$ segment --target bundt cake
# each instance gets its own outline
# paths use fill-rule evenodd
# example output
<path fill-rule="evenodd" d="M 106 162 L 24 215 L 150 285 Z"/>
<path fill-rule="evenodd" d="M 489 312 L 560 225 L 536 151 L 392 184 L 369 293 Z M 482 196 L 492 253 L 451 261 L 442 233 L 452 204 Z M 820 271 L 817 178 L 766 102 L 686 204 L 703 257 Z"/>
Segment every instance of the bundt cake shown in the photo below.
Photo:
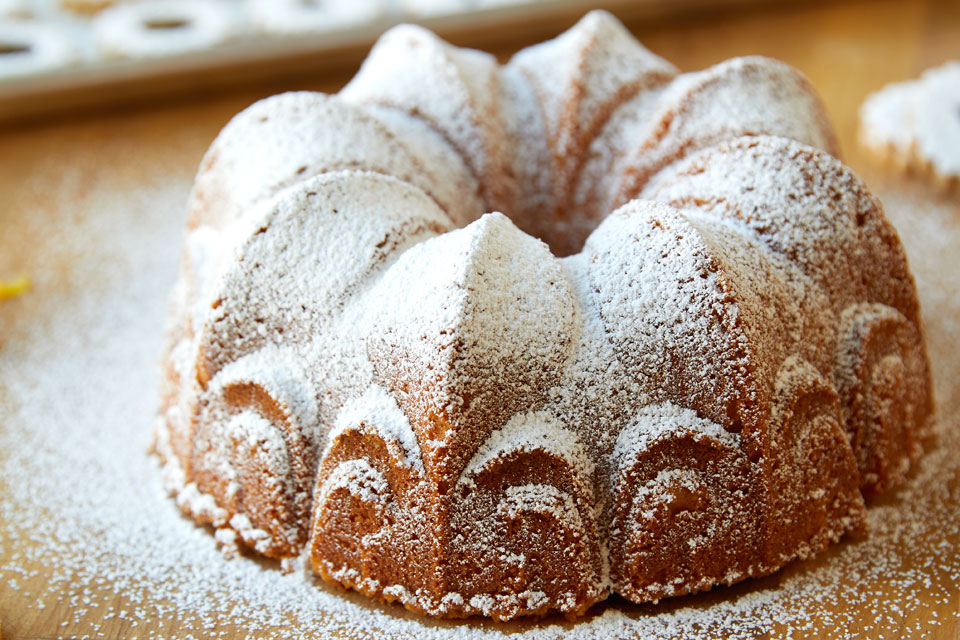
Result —
<path fill-rule="evenodd" d="M 218 540 L 280 559 L 304 558 L 325 579 L 434 616 L 511 618 L 558 611 L 572 618 L 614 592 L 640 603 L 767 574 L 864 526 L 865 500 L 899 483 L 931 435 L 932 395 L 915 287 L 898 236 L 863 183 L 836 159 L 836 140 L 818 97 L 799 72 L 760 56 L 732 60 L 689 74 L 647 51 L 609 13 L 591 12 L 566 34 L 521 51 L 502 68 L 486 53 L 452 47 L 421 27 L 397 26 L 381 38 L 355 78 L 338 95 L 288 93 L 257 102 L 227 124 L 203 159 L 190 199 L 181 273 L 172 300 L 156 448 L 180 508 L 215 529 Z"/>

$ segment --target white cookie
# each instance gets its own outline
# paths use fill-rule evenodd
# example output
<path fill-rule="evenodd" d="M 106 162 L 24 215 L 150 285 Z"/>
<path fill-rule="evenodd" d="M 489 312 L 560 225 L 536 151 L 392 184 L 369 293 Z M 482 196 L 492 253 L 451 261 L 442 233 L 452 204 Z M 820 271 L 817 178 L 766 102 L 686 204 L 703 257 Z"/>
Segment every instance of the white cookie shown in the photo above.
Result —
<path fill-rule="evenodd" d="M 860 110 L 860 138 L 861 144 L 905 169 L 931 173 L 941 182 L 949 184 L 960 180 L 960 60 L 927 71 L 918 79 L 890 85 L 867 97 Z"/>
<path fill-rule="evenodd" d="M 0 20 L 0 78 L 33 74 L 53 70 L 70 65 L 79 59 L 77 48 L 64 31 L 54 26 L 37 22 L 16 20 L 6 21 Z"/>
<path fill-rule="evenodd" d="M 328 31 L 361 25 L 376 21 L 386 16 L 389 6 L 387 0 L 316 0 L 309 2 L 302 0 L 246 0 L 245 7 L 251 23 L 264 32 L 278 35 L 311 33 Z"/>
<path fill-rule="evenodd" d="M 36 8 L 31 0 L 0 0 L 0 19 L 7 18 L 14 18 L 27 19 L 35 17 L 36 13 Z"/>
<path fill-rule="evenodd" d="M 209 49 L 234 37 L 239 32 L 239 22 L 236 9 L 228 3 L 215 0 L 194 1 L 182 0 L 154 0 L 146 2 L 115 5 L 104 10 L 93 19 L 94 32 L 98 47 L 107 57 L 126 58 L 147 58 L 162 57 Z"/>

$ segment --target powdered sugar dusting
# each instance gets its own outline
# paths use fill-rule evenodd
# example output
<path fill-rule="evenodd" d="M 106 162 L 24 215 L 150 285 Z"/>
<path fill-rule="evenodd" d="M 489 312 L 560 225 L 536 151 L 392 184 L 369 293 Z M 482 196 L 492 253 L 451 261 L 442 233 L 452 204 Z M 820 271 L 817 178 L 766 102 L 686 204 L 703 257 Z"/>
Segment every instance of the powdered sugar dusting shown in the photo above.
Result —
<path fill-rule="evenodd" d="M 512 141 L 513 151 L 510 155 L 510 170 L 515 177 L 519 195 L 513 206 L 513 216 L 524 231 L 542 239 L 542 231 L 547 227 L 548 212 L 556 209 L 556 193 L 553 186 L 549 145 L 541 106 L 537 96 L 522 70 L 516 65 L 507 65 L 500 68 L 500 112 L 505 136 Z"/>
<path fill-rule="evenodd" d="M 449 218 L 420 190 L 404 182 L 372 172 L 331 172 L 303 181 L 280 194 L 255 222 L 255 228 L 236 251 L 236 255 L 218 283 L 217 295 L 203 315 L 205 323 L 197 337 L 203 375 L 212 376 L 225 362 L 251 352 L 273 340 L 300 346 L 317 333 L 320 326 L 342 311 L 341 300 L 382 267 L 391 254 L 413 241 L 450 228 Z M 357 190 L 363 197 L 345 197 Z M 334 271 L 327 268 L 332 262 L 339 266 Z"/>
<path fill-rule="evenodd" d="M 540 94 L 540 100 L 555 151 L 566 161 L 572 161 L 592 129 L 602 122 L 619 100 L 639 89 L 645 82 L 652 85 L 670 78 L 677 71 L 670 63 L 646 50 L 615 17 L 604 11 L 592 11 L 573 28 L 553 40 L 526 48 L 514 56 L 508 66 L 522 69 Z"/>
<path fill-rule="evenodd" d="M 501 429 L 495 432 L 488 438 L 464 471 L 463 477 L 467 479 L 474 475 L 489 462 L 504 454 L 516 451 L 542 449 L 550 452 L 568 461 L 572 469 L 585 478 L 593 474 L 593 463 L 574 433 L 562 427 L 554 417 L 544 412 L 535 412 L 527 414 L 519 414 L 512 419 Z"/>
<path fill-rule="evenodd" d="M 292 350 L 270 345 L 231 363 L 213 381 L 211 387 L 215 395 L 223 394 L 224 390 L 232 386 L 252 383 L 262 386 L 272 398 L 281 400 L 281 408 L 295 417 L 298 423 L 309 429 L 315 428 L 318 423 L 318 412 L 315 395 L 302 383 L 306 375 Z"/>
<path fill-rule="evenodd" d="M 794 265 L 818 286 L 801 287 L 809 317 L 816 318 L 815 310 L 830 305 L 836 314 L 853 301 L 869 299 L 897 308 L 913 322 L 919 315 L 908 267 L 896 231 L 882 215 L 882 208 L 854 173 L 832 157 L 790 141 L 762 136 L 738 139 L 698 152 L 658 174 L 642 192 L 642 197 L 657 200 L 681 209 L 701 211 L 743 227 L 740 232 L 754 235 L 759 242 Z"/>
<path fill-rule="evenodd" d="M 423 474 L 424 468 L 419 444 L 407 418 L 400 409 L 395 399 L 381 387 L 374 385 L 367 392 L 344 405 L 337 417 L 335 424 L 329 435 L 329 443 L 333 443 L 340 433 L 348 429 L 360 427 L 374 429 L 387 436 L 384 442 L 397 442 L 402 448 L 403 454 L 401 458 L 405 463 Z"/>
<path fill-rule="evenodd" d="M 536 145 L 546 143 L 550 150 L 535 160 L 545 184 L 536 184 L 534 193 L 541 194 L 550 209 L 530 209 L 526 202 L 516 214 L 529 219 L 525 224 L 531 233 L 548 241 L 558 255 L 568 255 L 578 250 L 592 225 L 588 215 L 586 224 L 571 199 L 585 149 L 618 107 L 637 93 L 646 92 L 669 81 L 678 72 L 671 64 L 644 48 L 617 19 L 607 12 L 597 10 L 589 13 L 571 29 L 554 39 L 523 49 L 515 55 L 504 69 L 504 75 L 509 78 L 522 77 L 538 99 L 544 130 L 538 127 L 520 136 L 538 135 L 540 139 Z"/>
<path fill-rule="evenodd" d="M 738 436 L 727 431 L 714 422 L 701 418 L 692 410 L 682 408 L 668 402 L 655 405 L 650 405 L 641 409 L 636 420 L 622 431 L 612 455 L 614 461 L 618 463 L 647 448 L 650 442 L 674 429 L 683 429 L 695 434 L 702 434 L 736 448 L 739 440 Z"/>
<path fill-rule="evenodd" d="M 286 187 L 321 173 L 343 170 L 365 170 L 390 175 L 417 186 L 433 197 L 443 209 L 455 218 L 476 218 L 475 203 L 461 196 L 453 165 L 439 164 L 431 153 L 421 154 L 383 122 L 341 98 L 313 92 L 289 92 L 261 100 L 235 116 L 217 137 L 203 158 L 189 203 L 190 226 L 210 225 L 218 228 L 255 210 L 254 205 L 267 200 Z M 427 138 L 417 146 L 430 143 Z"/>
<path fill-rule="evenodd" d="M 432 184 L 444 190 L 456 195 L 456 206 L 447 209 L 448 214 L 457 226 L 463 226 L 477 219 L 485 210 L 481 197 L 481 187 L 469 166 L 447 139 L 423 120 L 400 109 L 373 104 L 366 106 L 366 110 L 386 125 L 395 135 L 406 143 L 430 170 L 433 175 Z"/>
<path fill-rule="evenodd" d="M 457 456 L 470 456 L 486 435 L 550 388 L 565 364 L 576 335 L 576 318 L 569 286 L 559 266 L 545 245 L 522 233 L 503 214 L 489 214 L 465 228 L 422 243 L 404 254 L 385 276 L 377 289 L 382 305 L 373 310 L 373 327 L 368 342 L 378 380 L 397 394 L 408 415 L 421 415 L 439 406 L 451 416 L 451 427 L 442 433 L 421 433 L 421 437 L 449 447 L 454 443 L 468 445 L 454 448 Z"/>
<path fill-rule="evenodd" d="M 328 493 L 344 488 L 368 502 L 374 502 L 385 503 L 389 494 L 389 490 L 385 477 L 365 460 L 354 459 L 342 463 L 331 473 L 320 494 L 317 498 L 319 503 L 323 503 Z"/>
<path fill-rule="evenodd" d="M 578 530 L 582 529 L 580 518 L 573 499 L 552 485 L 539 484 L 512 485 L 506 489 L 505 501 L 500 504 L 503 518 L 516 518 L 524 511 L 546 514 L 550 515 L 557 521 L 566 523 L 572 528 Z M 547 595 L 540 591 L 539 598 L 543 600 L 547 600 Z M 536 603 L 527 606 L 536 607 Z"/>
<path fill-rule="evenodd" d="M 897 163 L 922 171 L 930 170 L 943 181 L 960 180 L 960 61 L 953 61 L 927 71 L 918 79 L 890 85 L 867 97 L 860 110 L 860 142 L 880 155 L 891 157 Z"/>
<path fill-rule="evenodd" d="M 741 300 L 722 295 L 724 284 L 713 254 L 697 228 L 675 210 L 652 202 L 634 201 L 615 212 L 589 237 L 585 250 L 590 260 L 590 280 L 596 290 L 600 314 L 620 362 L 654 399 L 671 399 L 686 406 L 695 406 L 711 419 L 722 422 L 727 414 L 727 403 L 754 384 L 743 374 L 749 350 L 745 336 L 737 328 Z"/>
<path fill-rule="evenodd" d="M 493 56 L 475 50 L 457 49 L 444 42 L 428 30 L 412 25 L 401 25 L 386 32 L 374 47 L 358 73 L 339 95 L 349 102 L 395 107 L 423 117 L 452 143 L 468 163 L 484 189 L 489 189 L 501 168 L 503 150 L 490 144 L 500 136 L 491 135 L 491 128 L 499 129 L 499 121 L 495 102 L 498 93 L 497 66 Z M 507 203 L 498 200 L 499 196 L 488 192 L 487 207 L 504 207 Z"/>
<path fill-rule="evenodd" d="M 784 63 L 761 57 L 732 58 L 705 70 L 682 75 L 667 88 L 650 123 L 645 123 L 645 129 L 653 129 L 650 138 L 641 138 L 633 148 L 614 203 L 621 204 L 636 196 L 645 183 L 658 171 L 692 151 L 745 135 L 773 135 L 793 139 L 836 155 L 838 151 L 834 132 L 818 96 L 804 76 Z"/>
<path fill-rule="evenodd" d="M 960 338 L 960 297 L 954 277 L 960 236 L 954 204 L 918 206 L 912 198 L 898 194 L 887 201 L 887 211 L 902 230 L 921 293 L 942 418 L 937 445 L 902 489 L 869 509 L 870 537 L 848 540 L 817 561 L 793 565 L 777 577 L 656 605 L 602 604 L 574 625 L 560 620 L 503 625 L 486 622 L 438 623 L 322 585 L 300 570 L 291 574 L 245 559 L 225 562 L 208 532 L 185 519 L 165 497 L 155 462 L 143 454 L 149 443 L 163 314 L 176 266 L 181 220 L 169 218 L 184 198 L 190 182 L 185 176 L 175 181 L 158 180 L 151 188 L 108 181 L 75 205 L 90 214 L 38 250 L 44 253 L 79 252 L 84 258 L 73 263 L 67 292 L 47 287 L 53 275 L 40 266 L 34 274 L 38 287 L 14 306 L 0 308 L 10 328 L 3 346 L 0 391 L 3 396 L 0 480 L 0 568 L 5 636 L 131 634 L 141 637 L 232 637 L 256 631 L 262 637 L 428 638 L 467 640 L 493 638 L 749 638 L 773 635 L 796 639 L 817 634 L 883 637 L 927 634 L 956 628 L 954 579 L 960 574 L 958 465 L 960 398 L 955 382 L 960 366 L 954 346 Z M 105 287 L 88 286 L 106 276 Z"/>

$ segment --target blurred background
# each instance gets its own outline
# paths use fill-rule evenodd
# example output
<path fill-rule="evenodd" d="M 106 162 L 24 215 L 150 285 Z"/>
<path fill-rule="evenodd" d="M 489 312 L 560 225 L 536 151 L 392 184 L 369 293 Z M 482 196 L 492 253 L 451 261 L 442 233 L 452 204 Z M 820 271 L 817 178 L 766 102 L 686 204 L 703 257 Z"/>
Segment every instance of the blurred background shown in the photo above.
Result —
<path fill-rule="evenodd" d="M 455 44 L 486 49 L 506 57 L 520 47 L 558 34 L 592 8 L 603 7 L 615 13 L 649 48 L 686 69 L 699 68 L 733 55 L 764 54 L 787 60 L 816 80 L 838 64 L 861 64 L 857 72 L 885 79 L 904 79 L 951 57 L 960 57 L 960 1 L 841 2 L 778 0 L 614 0 L 606 3 L 583 0 L 0 0 L 0 123 L 125 104 L 216 92 L 262 83 L 272 91 L 305 86 L 332 89 L 355 70 L 372 43 L 387 28 L 402 21 L 422 24 Z M 871 68 L 870 61 L 884 65 L 883 69 Z"/>

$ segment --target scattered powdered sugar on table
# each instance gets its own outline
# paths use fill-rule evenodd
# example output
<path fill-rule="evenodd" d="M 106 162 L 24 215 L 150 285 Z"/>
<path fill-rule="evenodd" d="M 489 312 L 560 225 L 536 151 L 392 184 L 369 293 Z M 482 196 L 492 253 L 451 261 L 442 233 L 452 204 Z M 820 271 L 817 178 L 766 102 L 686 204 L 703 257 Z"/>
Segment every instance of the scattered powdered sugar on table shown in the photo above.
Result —
<path fill-rule="evenodd" d="M 956 380 L 960 365 L 955 346 L 960 336 L 960 295 L 955 277 L 960 238 L 960 216 L 952 204 L 915 206 L 911 199 L 897 195 L 887 199 L 917 274 L 942 419 L 937 447 L 924 458 L 904 488 L 870 507 L 870 536 L 846 541 L 812 562 L 795 563 L 774 577 L 651 605 L 631 605 L 615 598 L 574 624 L 559 619 L 503 625 L 487 621 L 437 622 L 324 585 L 300 562 L 293 573 L 284 573 L 278 564 L 249 558 L 224 559 L 210 533 L 184 517 L 164 494 L 158 463 L 146 453 L 150 442 L 167 295 L 175 279 L 182 223 L 180 212 L 190 181 L 160 180 L 106 195 L 107 186 L 95 190 L 74 206 L 84 212 L 70 228 L 52 234 L 38 250 L 54 265 L 59 254 L 75 255 L 68 273 L 36 273 L 37 288 L 18 308 L 0 308 L 0 320 L 12 329 L 0 338 L 0 600 L 4 636 L 9 640 L 40 628 L 71 637 L 256 637 L 437 638 L 622 638 L 806 636 L 820 632 L 835 637 L 899 637 L 958 622 L 930 610 L 955 600 L 960 571 L 960 393 Z M 66 279 L 66 287 L 43 287 L 57 278 Z"/>

